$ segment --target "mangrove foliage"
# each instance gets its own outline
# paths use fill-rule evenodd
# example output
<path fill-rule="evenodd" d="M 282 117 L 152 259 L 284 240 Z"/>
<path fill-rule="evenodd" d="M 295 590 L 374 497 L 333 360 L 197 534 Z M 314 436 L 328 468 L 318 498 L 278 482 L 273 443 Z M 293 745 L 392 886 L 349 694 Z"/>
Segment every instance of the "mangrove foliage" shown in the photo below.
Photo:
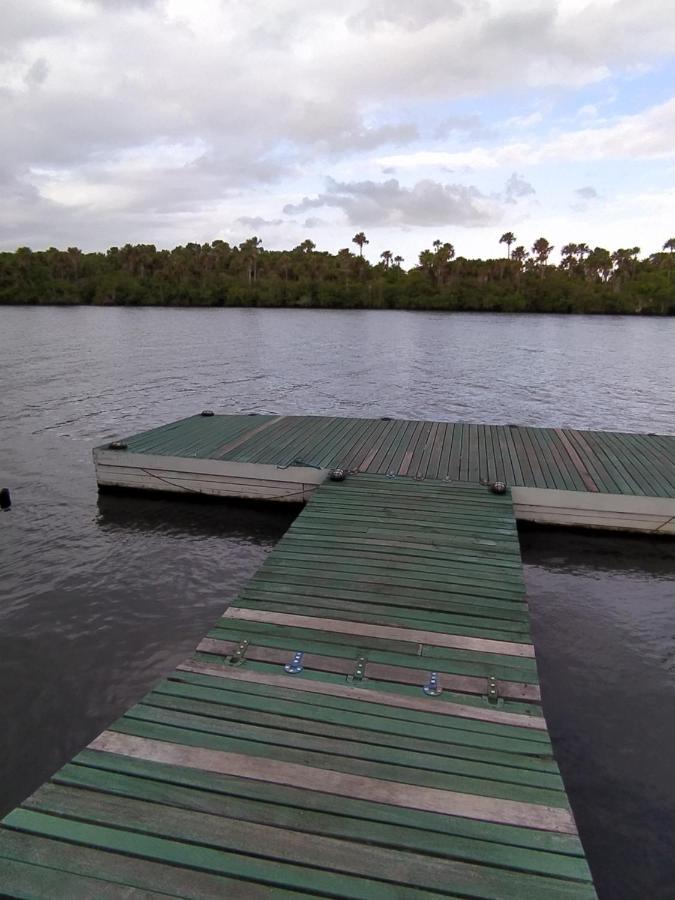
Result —
<path fill-rule="evenodd" d="M 421 252 L 415 264 L 406 268 L 402 257 L 386 249 L 374 265 L 362 254 L 367 236 L 361 231 L 352 238 L 353 250 L 348 246 L 334 254 L 318 250 L 309 239 L 289 251 L 266 250 L 255 236 L 234 247 L 220 239 L 206 244 L 192 243 L 163 251 L 150 244 L 115 246 L 104 252 L 85 253 L 75 247 L 34 251 L 26 247 L 0 254 L 0 304 L 50 304 L 291 307 L 405 309 L 566 313 L 675 314 L 675 237 L 666 241 L 662 251 L 641 259 L 639 247 L 613 250 L 573 242 L 561 247 L 559 263 L 552 263 L 553 246 L 542 236 L 527 250 L 510 231 L 498 241 L 505 246 L 505 256 L 488 260 L 458 257 L 452 244 L 438 240 Z"/>

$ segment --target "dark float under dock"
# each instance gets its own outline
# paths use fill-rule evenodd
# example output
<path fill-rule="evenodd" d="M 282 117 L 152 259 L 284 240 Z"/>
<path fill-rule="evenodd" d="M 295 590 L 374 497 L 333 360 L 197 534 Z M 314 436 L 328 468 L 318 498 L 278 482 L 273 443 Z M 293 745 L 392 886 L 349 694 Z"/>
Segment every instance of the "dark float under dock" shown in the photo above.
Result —
<path fill-rule="evenodd" d="M 543 717 L 522 575 L 516 517 L 673 534 L 675 483 L 672 438 L 375 420 L 204 416 L 126 439 L 125 448 L 94 451 L 101 486 L 151 488 L 263 499 L 311 499 L 261 569 L 188 659 L 3 821 L 0 831 L 2 891 L 17 897 L 334 897 L 593 898 L 595 893 Z M 515 487 L 498 496 L 479 482 L 502 478 Z M 342 482 L 327 480 L 328 469 L 338 465 L 352 473 Z"/>

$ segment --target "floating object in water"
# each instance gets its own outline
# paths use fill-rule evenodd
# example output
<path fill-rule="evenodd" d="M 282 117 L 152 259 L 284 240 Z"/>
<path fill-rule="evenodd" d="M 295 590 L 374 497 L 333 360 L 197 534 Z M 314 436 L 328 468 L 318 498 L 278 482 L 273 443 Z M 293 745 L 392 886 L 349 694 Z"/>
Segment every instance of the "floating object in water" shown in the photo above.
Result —
<path fill-rule="evenodd" d="M 489 488 L 492 493 L 498 494 L 502 494 L 506 493 L 507 487 L 505 483 L 501 481 L 496 481 L 490 484 Z"/>
<path fill-rule="evenodd" d="M 203 417 L 210 417 L 214 416 L 214 411 L 209 409 L 203 409 L 200 415 Z"/>
<path fill-rule="evenodd" d="M 8 488 L 2 488 L 0 491 L 0 510 L 9 510 L 11 507 L 11 497 L 10 492 Z"/>
<path fill-rule="evenodd" d="M 108 449 L 115 450 L 126 450 L 128 446 L 126 442 L 121 440 L 109 442 Z"/>
<path fill-rule="evenodd" d="M 338 467 L 330 471 L 329 476 L 330 480 L 339 482 L 345 480 L 346 476 L 345 469 Z"/>

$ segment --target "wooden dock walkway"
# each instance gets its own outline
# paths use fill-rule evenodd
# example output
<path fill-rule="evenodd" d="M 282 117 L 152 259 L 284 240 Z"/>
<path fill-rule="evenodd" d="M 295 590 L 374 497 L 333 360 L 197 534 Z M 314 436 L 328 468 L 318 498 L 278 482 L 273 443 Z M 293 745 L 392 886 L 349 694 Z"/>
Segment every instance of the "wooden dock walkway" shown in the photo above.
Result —
<path fill-rule="evenodd" d="M 361 475 L 342 482 L 324 482 L 254 578 L 201 643 L 195 653 L 3 821 L 0 831 L 0 880 L 3 892 L 12 897 L 266 897 L 403 898 L 593 898 L 595 893 L 543 718 L 511 496 L 496 496 L 479 485 Z"/>
<path fill-rule="evenodd" d="M 354 473 L 475 483 L 500 480 L 511 486 L 516 518 L 533 522 L 675 535 L 675 436 L 581 431 L 563 428 L 541 428 L 420 421 L 302 416 L 198 415 L 124 439 L 122 450 L 105 445 L 93 451 L 100 488 L 131 488 L 256 499 L 301 502 L 307 500 L 332 468 L 339 467 Z"/>

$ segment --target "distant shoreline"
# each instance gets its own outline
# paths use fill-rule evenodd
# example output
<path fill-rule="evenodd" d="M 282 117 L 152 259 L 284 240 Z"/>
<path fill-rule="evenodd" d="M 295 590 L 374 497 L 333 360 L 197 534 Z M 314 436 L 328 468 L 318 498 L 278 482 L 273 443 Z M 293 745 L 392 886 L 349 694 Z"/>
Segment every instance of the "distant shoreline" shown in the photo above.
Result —
<path fill-rule="evenodd" d="M 496 309 L 444 309 L 420 306 L 411 307 L 355 306 L 268 306 L 240 304 L 236 306 L 205 304 L 173 303 L 39 303 L 0 303 L 0 308 L 17 309 L 141 309 L 221 310 L 226 309 L 271 309 L 286 310 L 290 312 L 306 311 L 317 312 L 384 312 L 443 313 L 450 315 L 491 315 L 514 316 L 564 316 L 568 318 L 591 316 L 595 318 L 625 317 L 630 318 L 654 318 L 667 319 L 675 316 L 675 311 L 655 312 L 649 310 L 617 312 L 610 310 L 605 311 L 533 309 L 516 310 Z"/>
<path fill-rule="evenodd" d="M 533 308 L 521 310 L 494 309 L 442 308 L 435 306 L 396 307 L 343 305 L 327 306 L 290 305 L 282 306 L 278 305 L 242 304 L 237 305 L 180 303 L 163 304 L 153 303 L 100 303 L 96 304 L 81 302 L 32 302 L 22 302 L 0 303 L 0 308 L 27 308 L 72 309 L 76 308 L 117 309 L 197 310 L 262 309 L 296 311 L 322 311 L 397 312 L 487 315 L 521 315 L 525 317 L 532 315 L 541 315 L 575 317 L 575 316 L 649 318 L 669 318 L 675 316 L 675 310 L 660 312 L 649 310 L 638 311 L 537 309 Z"/>
<path fill-rule="evenodd" d="M 508 243 L 508 256 L 485 260 L 456 257 L 453 245 L 435 240 L 433 249 L 420 252 L 418 265 L 405 270 L 403 258 L 385 250 L 375 265 L 360 254 L 367 240 L 361 232 L 352 239 L 359 247 L 358 254 L 345 247 L 336 254 L 318 251 L 310 240 L 289 251 L 266 251 L 257 237 L 233 247 L 222 241 L 159 250 L 153 245 L 127 245 L 100 253 L 84 253 L 78 249 L 33 251 L 25 247 L 13 252 L 0 252 L 0 305 L 13 305 L 192 308 L 387 309 L 456 312 L 675 316 L 675 238 L 665 242 L 663 251 L 640 260 L 638 247 L 611 252 L 581 244 L 564 245 L 558 266 L 549 262 L 552 246 L 541 237 L 529 251 L 519 246 L 511 250 L 515 236 L 508 232 L 499 241 Z"/>

